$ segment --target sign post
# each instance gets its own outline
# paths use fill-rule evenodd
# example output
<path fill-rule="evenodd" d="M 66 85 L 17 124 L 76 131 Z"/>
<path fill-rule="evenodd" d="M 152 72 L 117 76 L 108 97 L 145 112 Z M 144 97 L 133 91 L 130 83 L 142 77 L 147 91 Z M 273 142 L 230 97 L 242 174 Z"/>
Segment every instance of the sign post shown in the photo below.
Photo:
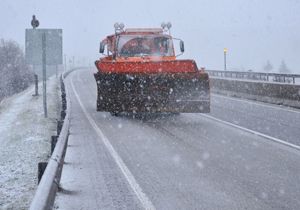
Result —
<path fill-rule="evenodd" d="M 46 119 L 48 115 L 47 110 L 47 99 L 46 90 L 47 70 L 46 72 L 47 65 L 55 65 L 57 75 L 57 65 L 63 64 L 62 59 L 62 29 L 39 29 L 33 28 L 35 29 L 26 29 L 26 33 L 25 54 L 26 63 L 32 65 L 36 68 L 38 66 L 42 66 L 42 73 L 40 73 L 43 79 L 43 101 L 44 115 Z M 38 74 L 38 72 L 35 73 Z"/>
<path fill-rule="evenodd" d="M 47 108 L 47 103 L 46 86 L 46 76 L 47 78 L 46 71 L 46 35 L 44 32 L 42 35 L 42 60 L 43 76 L 43 103 L 44 113 L 44 117 L 46 118 L 48 117 Z"/>

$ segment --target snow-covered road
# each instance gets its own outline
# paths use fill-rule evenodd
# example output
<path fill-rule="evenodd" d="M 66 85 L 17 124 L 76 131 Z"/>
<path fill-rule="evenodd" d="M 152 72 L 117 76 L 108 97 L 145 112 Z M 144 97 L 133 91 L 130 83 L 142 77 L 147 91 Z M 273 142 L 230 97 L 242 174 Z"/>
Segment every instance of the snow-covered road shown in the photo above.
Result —
<path fill-rule="evenodd" d="M 59 91 L 56 78 L 52 77 L 48 83 L 48 105 L 49 117 L 46 119 L 44 118 L 42 102 L 42 95 L 33 98 L 34 90 L 33 85 L 25 91 L 3 100 L 0 107 L 0 195 L 0 209 L 28 209 L 30 203 L 33 197 L 37 184 L 37 166 L 38 162 L 45 161 L 49 158 L 50 152 L 50 139 L 51 135 L 55 135 L 56 129 L 56 121 L 59 110 Z"/>
<path fill-rule="evenodd" d="M 300 170 L 299 166 L 300 156 L 299 150 L 289 147 L 206 117 L 200 114 L 154 115 L 138 118 L 127 116 L 114 117 L 107 113 L 96 112 L 96 87 L 91 70 L 84 70 L 71 73 L 67 79 L 67 87 L 70 91 L 72 113 L 70 135 L 61 182 L 63 191 L 58 193 L 55 204 L 56 208 L 63 209 L 197 209 L 300 209 Z M 288 110 L 284 108 L 259 105 L 240 100 L 233 100 L 213 95 L 211 116 L 278 138 L 297 144 L 299 132 L 295 127 L 300 121 L 300 113 L 295 110 Z M 290 134 L 285 139 L 286 132 Z"/>

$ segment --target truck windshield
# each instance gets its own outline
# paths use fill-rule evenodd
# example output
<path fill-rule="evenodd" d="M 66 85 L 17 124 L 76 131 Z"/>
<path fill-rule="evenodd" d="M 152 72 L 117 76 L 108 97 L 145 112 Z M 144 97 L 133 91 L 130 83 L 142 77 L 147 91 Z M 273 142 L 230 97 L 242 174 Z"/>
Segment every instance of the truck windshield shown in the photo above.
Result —
<path fill-rule="evenodd" d="M 119 56 L 128 57 L 150 56 L 174 56 L 172 41 L 169 37 L 164 36 L 150 35 L 145 36 L 137 35 L 123 35 L 119 37 L 118 44 L 118 52 Z"/>

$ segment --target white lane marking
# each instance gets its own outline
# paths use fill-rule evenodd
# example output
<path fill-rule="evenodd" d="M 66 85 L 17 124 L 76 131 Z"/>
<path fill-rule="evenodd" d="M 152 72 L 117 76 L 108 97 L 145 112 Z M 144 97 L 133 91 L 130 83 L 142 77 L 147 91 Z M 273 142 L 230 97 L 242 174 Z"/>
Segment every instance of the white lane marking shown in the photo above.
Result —
<path fill-rule="evenodd" d="M 115 150 L 108 139 L 97 125 L 85 108 L 76 90 L 75 89 L 73 82 L 73 76 L 71 79 L 71 85 L 74 93 L 86 117 L 96 132 L 98 136 L 99 136 L 106 147 L 122 172 L 129 184 L 132 189 L 140 201 L 142 205 L 145 209 L 150 210 L 155 209 L 154 205 L 152 203 L 145 193 L 144 193 L 134 177 L 124 162 Z"/>
<path fill-rule="evenodd" d="M 295 149 L 300 150 L 300 146 L 287 142 L 277 138 L 273 137 L 267 135 L 250 129 L 243 127 L 237 125 L 229 122 L 225 121 L 222 120 L 211 116 L 206 114 L 200 114 L 203 116 L 216 121 L 222 123 L 239 129 L 256 135 L 270 140 L 287 146 L 291 147 Z"/>
<path fill-rule="evenodd" d="M 285 107 L 279 107 L 279 105 L 275 105 L 275 104 L 273 105 L 263 104 L 264 102 L 259 103 L 257 102 L 245 99 L 234 98 L 229 96 L 225 96 L 216 94 L 212 94 L 212 95 L 220 98 L 224 98 L 229 100 L 236 101 L 244 102 L 249 104 L 253 104 L 256 105 L 270 108 L 277 109 L 289 112 L 300 114 L 300 111 L 293 110 L 288 108 L 289 107 L 283 108 Z"/>

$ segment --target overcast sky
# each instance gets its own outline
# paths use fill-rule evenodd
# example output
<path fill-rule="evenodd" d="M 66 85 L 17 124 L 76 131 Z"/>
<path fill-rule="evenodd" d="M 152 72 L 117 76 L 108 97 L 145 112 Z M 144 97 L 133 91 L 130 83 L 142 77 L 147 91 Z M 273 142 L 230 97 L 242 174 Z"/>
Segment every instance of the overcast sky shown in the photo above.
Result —
<path fill-rule="evenodd" d="M 300 0 L 193 0 L 189 1 L 161 0 L 87 0 L 83 1 L 73 0 L 0 0 L 0 38 L 16 40 L 23 48 L 25 40 L 25 28 L 30 28 L 31 15 L 35 14 L 40 22 L 40 28 L 62 28 L 64 36 L 64 53 L 69 57 L 73 56 L 92 62 L 100 56 L 98 53 L 99 43 L 106 35 L 113 33 L 113 23 L 122 22 L 129 27 L 159 27 L 162 21 L 171 21 L 173 26 L 172 31 L 173 36 L 183 39 L 185 43 L 186 53 L 182 58 L 194 58 L 200 67 L 204 66 L 208 69 L 223 69 L 223 47 L 228 48 L 228 68 L 261 71 L 266 61 L 270 60 L 274 67 L 275 72 L 283 59 L 291 70 L 300 74 Z"/>

